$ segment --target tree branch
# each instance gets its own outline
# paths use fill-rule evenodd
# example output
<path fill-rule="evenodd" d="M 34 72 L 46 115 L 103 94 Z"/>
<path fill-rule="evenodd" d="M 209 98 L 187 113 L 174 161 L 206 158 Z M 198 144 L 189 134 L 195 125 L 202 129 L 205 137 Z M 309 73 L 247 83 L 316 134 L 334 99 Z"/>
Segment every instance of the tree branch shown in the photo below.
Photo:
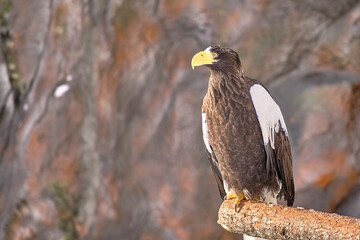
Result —
<path fill-rule="evenodd" d="M 315 211 L 265 203 L 242 201 L 240 204 L 240 209 L 239 213 L 235 212 L 234 207 L 234 200 L 225 200 L 220 207 L 218 215 L 218 222 L 222 227 L 230 232 L 271 239 L 360 239 L 360 219 L 343 216 L 337 214 L 333 214 Z"/>

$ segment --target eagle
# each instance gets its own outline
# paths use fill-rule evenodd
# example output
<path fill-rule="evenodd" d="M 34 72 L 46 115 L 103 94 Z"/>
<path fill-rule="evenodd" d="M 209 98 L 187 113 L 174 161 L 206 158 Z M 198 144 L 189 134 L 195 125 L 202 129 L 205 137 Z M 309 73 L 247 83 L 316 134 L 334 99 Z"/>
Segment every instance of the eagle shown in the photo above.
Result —
<path fill-rule="evenodd" d="M 284 197 L 288 206 L 292 206 L 294 201 L 294 184 L 291 151 L 287 128 L 280 109 L 265 86 L 259 81 L 245 76 L 239 56 L 234 50 L 216 45 L 213 45 L 194 55 L 191 62 L 192 68 L 199 66 L 207 66 L 210 70 L 210 76 L 207 92 L 203 100 L 202 111 L 202 126 L 203 138 L 209 161 L 222 199 L 235 199 L 235 211 L 238 211 L 240 202 L 245 199 L 252 201 L 257 201 L 277 203 L 277 198 Z"/>

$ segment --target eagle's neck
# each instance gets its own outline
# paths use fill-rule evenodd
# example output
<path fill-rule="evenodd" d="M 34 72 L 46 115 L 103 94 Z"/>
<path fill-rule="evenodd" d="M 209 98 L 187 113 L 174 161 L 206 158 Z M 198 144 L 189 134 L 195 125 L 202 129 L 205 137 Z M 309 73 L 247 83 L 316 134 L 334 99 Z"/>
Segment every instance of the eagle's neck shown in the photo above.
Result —
<path fill-rule="evenodd" d="M 224 71 L 219 69 L 210 69 L 210 75 L 209 88 L 211 84 L 211 87 L 217 90 L 222 90 L 220 89 L 224 86 L 228 86 L 229 88 L 228 84 L 240 84 L 244 81 L 245 77 L 243 72 L 241 68 L 236 68 L 232 67 L 234 68 L 226 68 Z"/>
<path fill-rule="evenodd" d="M 231 99 L 236 95 L 238 94 L 238 91 L 245 82 L 245 78 L 241 70 L 227 71 L 229 72 L 225 73 L 222 71 L 212 70 L 211 71 L 208 89 L 208 94 L 215 104 L 221 99 Z"/>

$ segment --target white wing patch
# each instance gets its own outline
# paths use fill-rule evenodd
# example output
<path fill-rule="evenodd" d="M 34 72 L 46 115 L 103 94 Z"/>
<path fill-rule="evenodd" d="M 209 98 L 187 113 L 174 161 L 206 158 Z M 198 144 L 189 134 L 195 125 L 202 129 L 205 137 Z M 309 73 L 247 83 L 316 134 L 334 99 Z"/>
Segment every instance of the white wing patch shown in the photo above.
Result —
<path fill-rule="evenodd" d="M 264 143 L 265 146 L 270 142 L 271 148 L 275 149 L 274 131 L 279 133 L 279 124 L 281 124 L 282 129 L 287 136 L 287 131 L 285 123 L 280 108 L 272 98 L 265 88 L 258 84 L 254 84 L 250 89 L 250 93 L 252 100 L 253 104 L 255 108 L 258 120 L 259 121 Z"/>
<path fill-rule="evenodd" d="M 206 113 L 202 113 L 202 126 L 203 138 L 207 151 L 211 154 L 212 154 L 212 150 L 211 150 L 209 137 L 208 126 L 206 122 Z"/>

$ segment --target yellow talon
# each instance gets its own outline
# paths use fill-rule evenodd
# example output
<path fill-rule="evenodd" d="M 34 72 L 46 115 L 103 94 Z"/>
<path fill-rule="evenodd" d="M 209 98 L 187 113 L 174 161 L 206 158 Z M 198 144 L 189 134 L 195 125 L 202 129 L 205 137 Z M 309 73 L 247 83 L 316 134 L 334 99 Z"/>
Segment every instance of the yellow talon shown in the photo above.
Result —
<path fill-rule="evenodd" d="M 247 196 L 243 193 L 242 193 L 239 195 L 238 195 L 234 193 L 229 193 L 231 194 L 227 194 L 225 199 L 227 200 L 236 198 L 235 203 L 235 211 L 238 212 L 241 210 L 237 208 L 240 206 L 240 202 L 244 199 L 249 200 Z"/>

